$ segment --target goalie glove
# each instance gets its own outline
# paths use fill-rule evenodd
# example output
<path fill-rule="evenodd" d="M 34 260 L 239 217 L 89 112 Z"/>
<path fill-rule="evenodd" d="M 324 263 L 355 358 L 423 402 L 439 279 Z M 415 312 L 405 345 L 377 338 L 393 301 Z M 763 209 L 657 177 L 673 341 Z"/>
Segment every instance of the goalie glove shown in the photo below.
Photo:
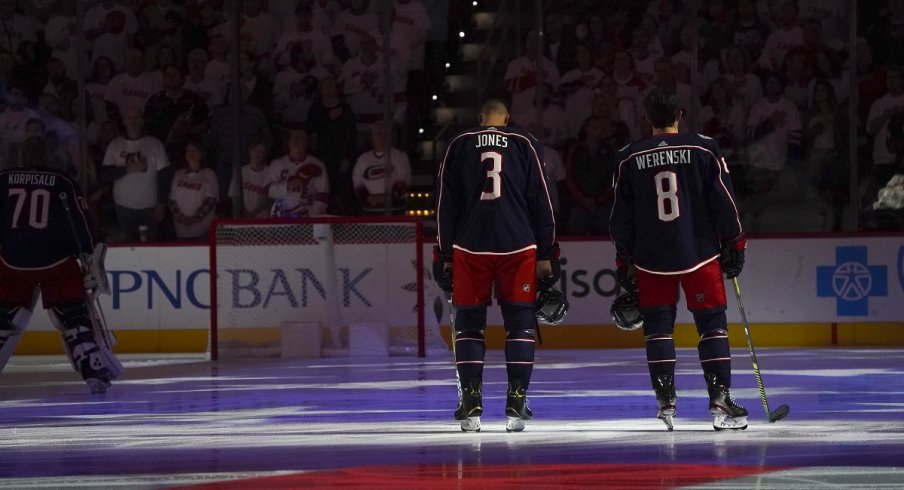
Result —
<path fill-rule="evenodd" d="M 720 261 L 722 269 L 727 279 L 732 279 L 738 277 L 743 268 L 745 260 L 746 240 L 742 234 L 735 238 L 724 243 L 721 250 Z"/>
<path fill-rule="evenodd" d="M 618 285 L 627 292 L 632 293 L 637 293 L 637 270 L 632 258 L 626 255 L 617 255 L 616 260 L 616 277 Z"/>
<path fill-rule="evenodd" d="M 443 254 L 438 246 L 434 246 L 432 256 L 432 267 L 433 277 L 438 286 L 446 293 L 451 294 L 453 290 L 452 271 L 452 258 Z"/>
<path fill-rule="evenodd" d="M 84 264 L 83 285 L 85 289 L 97 294 L 110 294 L 109 285 L 106 274 L 104 261 L 107 250 L 107 245 L 102 242 L 96 244 L 91 255 L 84 257 L 87 263 Z"/>

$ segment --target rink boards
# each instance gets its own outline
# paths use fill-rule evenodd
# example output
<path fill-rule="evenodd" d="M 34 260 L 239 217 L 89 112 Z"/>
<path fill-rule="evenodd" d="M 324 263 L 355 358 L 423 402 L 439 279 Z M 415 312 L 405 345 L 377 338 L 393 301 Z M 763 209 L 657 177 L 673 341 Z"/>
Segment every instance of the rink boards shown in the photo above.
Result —
<path fill-rule="evenodd" d="M 741 284 L 743 298 L 758 346 L 904 345 L 904 240 L 899 236 L 882 237 L 802 238 L 764 238 L 751 240 Z M 111 247 L 106 259 L 112 294 L 100 299 L 109 324 L 118 332 L 122 352 L 194 352 L 207 350 L 210 296 L 209 252 L 207 246 L 157 245 Z M 624 333 L 614 328 L 607 311 L 616 292 L 613 247 L 610 241 L 585 240 L 575 241 L 562 240 L 563 275 L 561 286 L 568 295 L 571 307 L 563 327 L 548 327 L 543 330 L 544 347 L 555 348 L 635 347 L 643 344 L 639 332 Z M 410 307 L 410 286 L 388 287 L 385 274 L 361 273 L 369 267 L 365 255 L 356 254 L 347 258 L 337 257 L 336 266 L 344 277 L 356 278 L 353 297 L 365 298 L 367 304 L 353 301 L 348 305 L 360 316 L 363 309 L 374 318 L 389 318 Z M 45 313 L 37 310 L 17 353 L 55 353 L 60 345 Z M 448 307 L 432 281 L 424 281 L 427 326 L 439 324 L 447 331 Z M 288 314 L 315 316 L 322 314 L 322 298 L 313 293 L 305 303 L 285 301 L 285 295 L 267 303 L 267 308 L 291 309 Z M 691 316 L 679 305 L 677 341 L 682 345 L 696 345 Z M 728 292 L 728 321 L 736 325 L 741 321 L 731 288 Z M 320 260 L 320 255 L 306 257 L 302 249 L 293 258 L 299 264 L 313 264 Z M 737 328 L 732 329 L 732 344 L 744 345 L 743 331 Z M 490 309 L 489 324 L 502 324 L 497 308 Z M 490 329 L 491 344 L 497 343 L 500 329 Z M 386 292 L 393 290 L 399 291 L 396 301 Z M 409 273 L 397 281 L 411 282 Z M 425 257 L 430 257 L 429 246 L 425 246 Z"/>

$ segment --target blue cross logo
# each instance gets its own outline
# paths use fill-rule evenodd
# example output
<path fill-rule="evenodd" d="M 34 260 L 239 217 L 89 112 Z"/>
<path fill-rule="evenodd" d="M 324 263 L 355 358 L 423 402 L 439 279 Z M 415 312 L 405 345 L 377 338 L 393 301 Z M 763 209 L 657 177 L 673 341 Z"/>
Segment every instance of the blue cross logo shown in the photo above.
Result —
<path fill-rule="evenodd" d="M 870 266 L 867 262 L 867 246 L 854 246 L 850 247 L 836 247 L 836 264 L 832 266 L 817 266 L 817 297 L 836 297 L 837 316 L 865 316 L 869 315 L 868 306 L 868 299 L 872 296 L 888 296 L 887 266 Z"/>

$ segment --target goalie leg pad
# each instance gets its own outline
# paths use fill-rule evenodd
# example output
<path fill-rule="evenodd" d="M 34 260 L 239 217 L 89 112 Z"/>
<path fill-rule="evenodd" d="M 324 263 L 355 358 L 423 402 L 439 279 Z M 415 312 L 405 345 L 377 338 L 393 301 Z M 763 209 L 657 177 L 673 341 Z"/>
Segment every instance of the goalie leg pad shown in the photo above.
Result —
<path fill-rule="evenodd" d="M 645 339 L 645 344 L 648 367 L 654 388 L 657 380 L 661 375 L 673 375 L 675 370 L 676 358 L 675 344 L 673 339 L 674 323 L 676 316 L 676 308 L 643 309 Z"/>
<path fill-rule="evenodd" d="M 727 331 L 727 320 L 724 310 L 706 312 L 694 312 L 694 318 L 700 338 L 698 345 L 699 360 L 704 373 L 712 373 L 716 376 L 717 384 L 727 387 L 731 387 L 731 362 L 729 342 Z"/>
<path fill-rule="evenodd" d="M 526 390 L 530 382 L 535 357 L 536 335 L 536 331 L 532 329 L 524 330 L 509 330 L 507 333 L 505 351 L 506 363 L 506 367 L 509 383 L 516 383 Z"/>
<path fill-rule="evenodd" d="M 75 303 L 63 303 L 52 307 L 47 311 L 56 328 L 61 331 L 65 350 L 74 368 L 86 381 L 93 380 L 108 384 L 110 380 L 115 379 L 121 372 L 120 366 L 114 355 L 106 348 L 104 343 L 97 340 L 95 334 L 95 329 L 90 318 L 86 304 L 82 302 Z"/>
<path fill-rule="evenodd" d="M 0 371 L 2 371 L 15 349 L 22 332 L 24 332 L 33 312 L 25 306 L 18 306 L 0 305 Z"/>
<path fill-rule="evenodd" d="M 456 367 L 460 380 L 475 380 L 482 381 L 483 370 L 486 347 L 484 335 L 484 329 L 472 330 L 456 331 L 454 341 L 455 342 L 454 351 Z"/>

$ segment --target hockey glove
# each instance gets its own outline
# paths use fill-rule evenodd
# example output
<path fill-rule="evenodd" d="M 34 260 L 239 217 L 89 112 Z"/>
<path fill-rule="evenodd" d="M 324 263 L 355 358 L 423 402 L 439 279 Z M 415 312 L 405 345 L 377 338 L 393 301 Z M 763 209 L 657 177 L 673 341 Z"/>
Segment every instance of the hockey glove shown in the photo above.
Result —
<path fill-rule="evenodd" d="M 637 270 L 632 258 L 630 256 L 622 255 L 618 255 L 616 258 L 616 277 L 618 285 L 627 292 L 632 293 L 637 293 Z"/>
<path fill-rule="evenodd" d="M 734 239 L 725 242 L 722 246 L 720 260 L 723 272 L 728 279 L 732 279 L 738 277 L 744 267 L 745 258 L 746 240 L 742 235 Z"/>
<path fill-rule="evenodd" d="M 538 257 L 537 275 L 538 279 L 538 291 L 547 291 L 553 287 L 559 280 L 561 273 L 560 248 L 558 242 L 554 242 L 548 254 L 544 257 Z M 542 263 L 548 261 L 548 267 Z"/>
<path fill-rule="evenodd" d="M 434 246 L 432 256 L 432 270 L 434 279 L 442 291 L 451 294 L 453 290 L 452 271 L 451 266 L 452 262 L 451 258 L 442 253 L 438 246 Z"/>

